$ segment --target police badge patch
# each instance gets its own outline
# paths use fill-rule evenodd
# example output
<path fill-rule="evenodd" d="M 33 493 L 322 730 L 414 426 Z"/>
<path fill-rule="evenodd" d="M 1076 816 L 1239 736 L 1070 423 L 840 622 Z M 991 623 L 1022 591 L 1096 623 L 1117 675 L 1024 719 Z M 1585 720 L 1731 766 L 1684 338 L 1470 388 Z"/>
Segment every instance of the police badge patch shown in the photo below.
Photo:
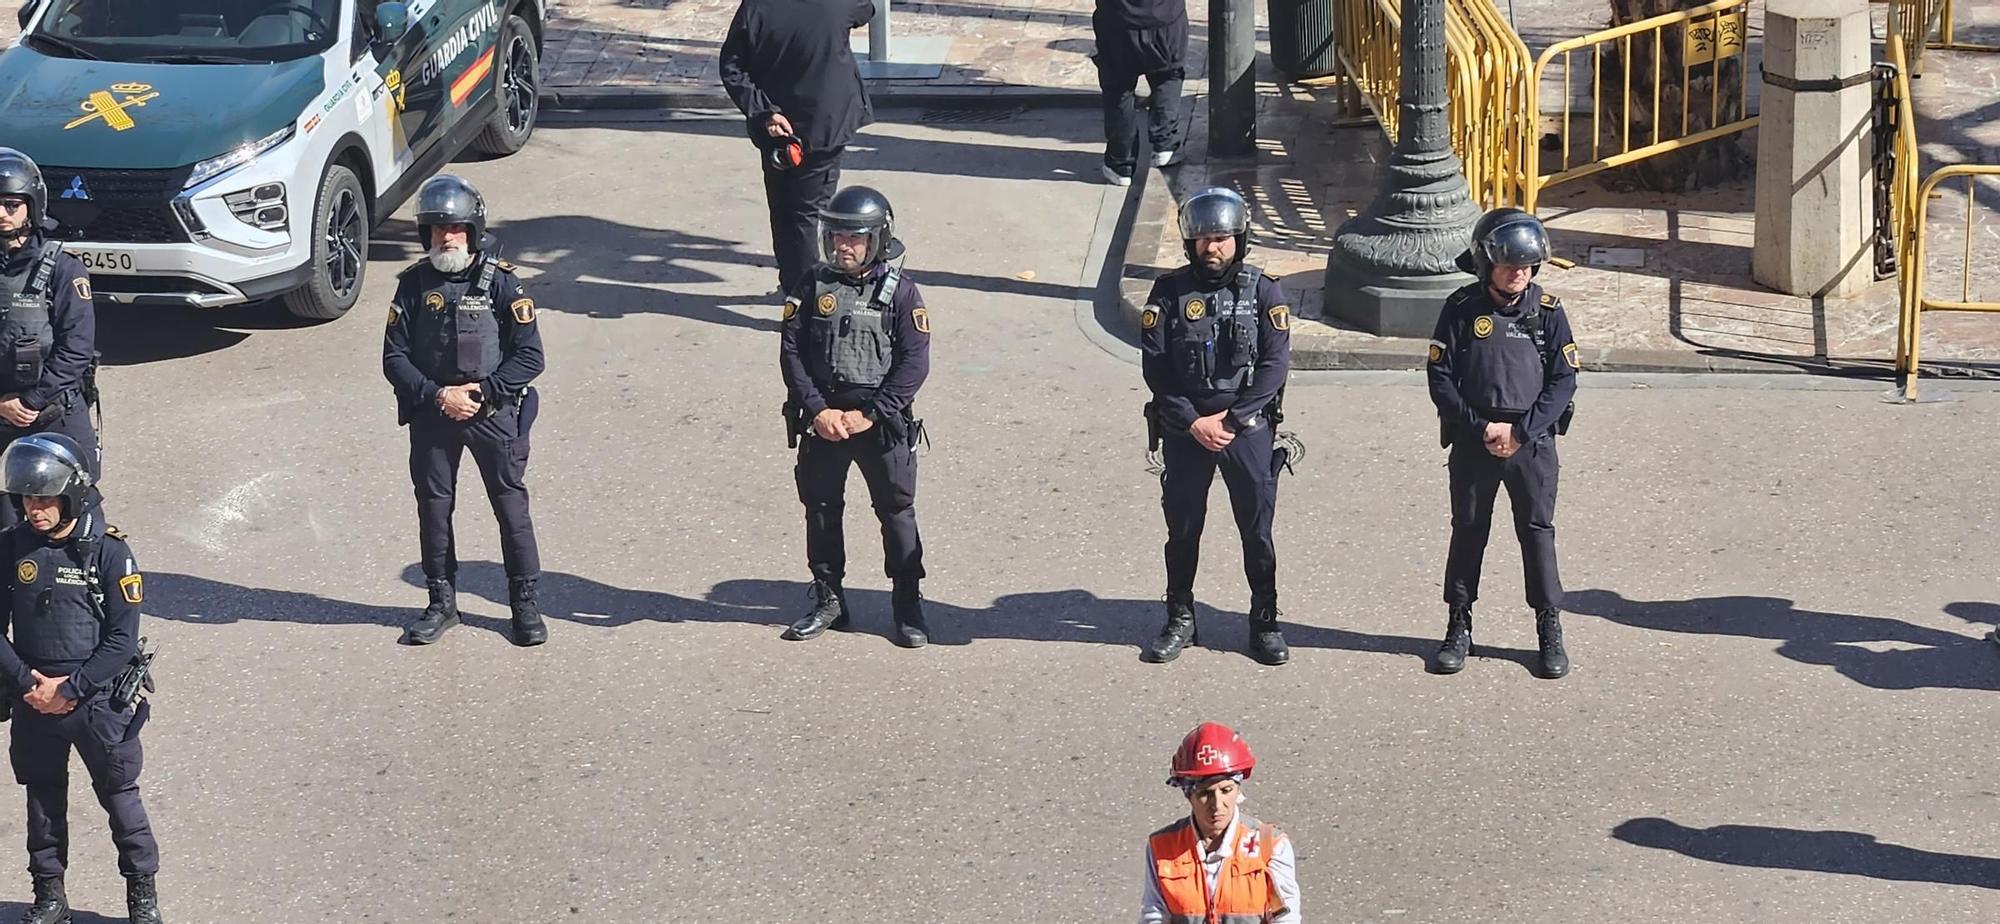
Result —
<path fill-rule="evenodd" d="M 1153 329 L 1157 326 L 1158 318 L 1158 311 L 1148 306 L 1142 312 L 1140 322 L 1143 330 L 1149 330 Z"/>
<path fill-rule="evenodd" d="M 929 318 L 927 308 L 923 307 L 918 307 L 912 310 L 912 321 L 919 332 L 927 335 L 931 333 Z"/>
<path fill-rule="evenodd" d="M 781 320 L 788 321 L 795 316 L 799 301 L 795 298 L 787 298 L 783 304 Z"/>
<path fill-rule="evenodd" d="M 829 316 L 835 311 L 836 305 L 836 300 L 832 294 L 823 294 L 819 298 L 816 304 L 817 308 L 817 313 L 821 316 Z"/>
<path fill-rule="evenodd" d="M 1580 360 L 1577 345 L 1573 342 L 1566 345 L 1562 348 L 1562 353 L 1566 362 L 1574 369 L 1580 369 Z"/>
<path fill-rule="evenodd" d="M 1289 306 L 1281 305 L 1269 309 L 1268 313 L 1274 328 L 1280 331 L 1289 331 Z"/>
<path fill-rule="evenodd" d="M 25 585 L 34 583 L 38 577 L 39 571 L 37 563 L 32 560 L 21 560 L 17 566 L 17 579 L 20 584 Z"/>
<path fill-rule="evenodd" d="M 1184 310 L 1185 316 L 1188 321 L 1198 321 L 1204 316 L 1206 307 L 1202 299 L 1197 298 L 1188 300 Z"/>
<path fill-rule="evenodd" d="M 74 290 L 79 298 L 85 301 L 92 301 L 92 290 L 88 279 L 79 275 L 72 280 L 72 285 Z"/>
<path fill-rule="evenodd" d="M 139 604 L 143 602 L 143 579 L 141 574 L 134 573 L 119 579 L 119 587 L 124 598 L 128 603 Z"/>
<path fill-rule="evenodd" d="M 1441 362 L 1444 356 L 1444 345 L 1439 341 L 1435 340 L 1431 340 L 1428 349 L 1428 361 L 1433 364 Z"/>
<path fill-rule="evenodd" d="M 511 303 L 511 311 L 517 323 L 524 325 L 533 323 L 536 317 L 536 310 L 532 299 L 524 297 L 518 299 Z"/>
<path fill-rule="evenodd" d="M 1490 316 L 1480 316 L 1473 322 L 1473 332 L 1476 337 L 1483 339 L 1489 337 L 1493 331 L 1493 322 Z"/>
<path fill-rule="evenodd" d="M 398 316 L 396 309 L 392 306 L 388 311 L 387 324 L 388 328 L 393 328 L 397 322 Z"/>
<path fill-rule="evenodd" d="M 437 291 L 432 291 L 425 295 L 424 303 L 426 308 L 433 311 L 442 311 L 445 305 L 445 299 L 442 293 Z"/>

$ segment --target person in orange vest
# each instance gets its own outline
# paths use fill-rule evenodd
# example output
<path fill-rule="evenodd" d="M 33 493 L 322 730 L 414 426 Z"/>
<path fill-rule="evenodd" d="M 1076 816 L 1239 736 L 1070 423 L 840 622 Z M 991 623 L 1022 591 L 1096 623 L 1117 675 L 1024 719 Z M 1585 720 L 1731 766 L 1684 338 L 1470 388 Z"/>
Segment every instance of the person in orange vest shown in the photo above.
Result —
<path fill-rule="evenodd" d="M 1257 762 L 1242 736 L 1224 725 L 1207 721 L 1184 737 L 1174 756 L 1168 784 L 1181 788 L 1191 807 L 1190 815 L 1151 834 L 1146 850 L 1139 924 L 1298 924 L 1302 921 L 1294 849 L 1286 834 L 1239 811 L 1243 787 Z"/>

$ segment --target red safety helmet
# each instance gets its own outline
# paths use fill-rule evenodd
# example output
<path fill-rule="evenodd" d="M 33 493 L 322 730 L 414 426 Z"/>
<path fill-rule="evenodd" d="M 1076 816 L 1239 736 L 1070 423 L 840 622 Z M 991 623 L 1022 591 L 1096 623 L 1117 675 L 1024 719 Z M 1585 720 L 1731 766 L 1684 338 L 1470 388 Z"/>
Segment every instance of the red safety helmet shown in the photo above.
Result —
<path fill-rule="evenodd" d="M 1236 775 L 1248 780 L 1256 762 L 1249 746 L 1237 732 L 1219 723 L 1204 722 L 1186 735 L 1175 753 L 1172 764 L 1172 783 L 1222 776 Z"/>

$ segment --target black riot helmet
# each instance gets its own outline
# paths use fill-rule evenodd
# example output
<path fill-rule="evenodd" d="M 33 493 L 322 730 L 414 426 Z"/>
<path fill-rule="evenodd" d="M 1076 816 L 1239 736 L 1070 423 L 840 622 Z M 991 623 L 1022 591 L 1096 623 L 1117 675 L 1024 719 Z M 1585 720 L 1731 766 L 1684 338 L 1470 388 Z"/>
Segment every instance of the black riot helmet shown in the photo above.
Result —
<path fill-rule="evenodd" d="M 33 160 L 23 153 L 13 148 L 0 147 L 0 195 L 11 195 L 25 197 L 29 203 L 28 223 L 24 226 L 31 231 L 40 228 L 45 217 L 48 198 L 46 185 L 40 170 Z"/>
<path fill-rule="evenodd" d="M 870 266 L 881 260 L 893 258 L 894 222 L 893 208 L 886 196 L 871 187 L 851 186 L 838 191 L 820 211 L 818 218 L 820 258 L 829 265 L 833 264 L 833 238 L 836 233 L 868 234 L 870 241 L 863 267 Z"/>
<path fill-rule="evenodd" d="M 18 438 L 0 454 L 0 489 L 4 489 L 17 512 L 25 514 L 22 497 L 59 497 L 64 500 L 63 521 L 73 520 L 99 503 L 100 497 L 91 477 L 84 450 L 75 440 L 62 434 L 40 433 Z"/>
<path fill-rule="evenodd" d="M 1235 191 L 1220 187 L 1209 187 L 1196 192 L 1182 204 L 1179 217 L 1179 228 L 1189 260 L 1200 266 L 1194 243 L 1201 238 L 1225 235 L 1234 236 L 1236 244 L 1235 262 L 1241 262 L 1247 253 L 1250 218 L 1247 203 Z"/>
<path fill-rule="evenodd" d="M 1495 265 L 1531 266 L 1535 275 L 1551 257 L 1551 247 L 1545 226 L 1533 215 L 1520 209 L 1508 207 L 1491 210 L 1477 222 L 1473 229 L 1471 246 L 1457 261 L 1459 268 L 1478 276 L 1481 282 L 1490 284 L 1492 271 Z"/>
<path fill-rule="evenodd" d="M 417 192 L 416 220 L 422 244 L 427 250 L 431 245 L 431 225 L 464 224 L 469 226 L 469 250 L 480 250 L 485 235 L 487 215 L 483 197 L 471 183 L 455 175 L 441 174 L 426 181 Z"/>

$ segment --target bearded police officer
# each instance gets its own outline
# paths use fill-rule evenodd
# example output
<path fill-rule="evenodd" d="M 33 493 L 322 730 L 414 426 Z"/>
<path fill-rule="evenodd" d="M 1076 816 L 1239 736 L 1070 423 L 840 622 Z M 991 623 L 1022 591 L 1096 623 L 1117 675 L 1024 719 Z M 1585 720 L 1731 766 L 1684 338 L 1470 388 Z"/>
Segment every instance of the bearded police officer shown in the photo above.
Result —
<path fill-rule="evenodd" d="M 22 522 L 0 536 L 9 553 L 6 593 L 0 593 L 0 625 L 12 624 L 9 639 L 0 642 L 0 679 L 9 689 L 5 700 L 12 713 L 11 763 L 27 797 L 27 846 L 35 900 L 22 919 L 25 924 L 62 924 L 71 920 L 63 882 L 69 849 L 67 812 L 69 753 L 74 746 L 109 817 L 121 874 L 126 878 L 129 919 L 138 924 L 160 924 L 154 878 L 159 866 L 157 845 L 137 786 L 144 756 L 138 734 L 150 715 L 150 704 L 136 690 L 150 687 L 138 634 L 144 581 L 124 536 L 102 522 L 101 501 L 82 446 L 63 434 L 34 434 L 16 440 L 0 456 L 0 484 Z"/>
<path fill-rule="evenodd" d="M 524 478 L 539 395 L 529 384 L 544 370 L 544 356 L 534 302 L 524 295 L 512 265 L 498 258 L 486 230 L 486 207 L 478 191 L 462 178 L 440 174 L 419 189 L 416 218 L 420 236 L 430 249 L 428 257 L 403 272 L 389 313 L 383 367 L 399 401 L 399 422 L 410 426 L 410 470 L 418 506 L 419 539 L 430 605 L 405 631 L 406 644 L 429 644 L 460 621 L 455 594 L 457 565 L 451 520 L 462 453 L 469 449 L 498 520 L 512 613 L 511 641 L 520 646 L 540 645 L 548 635 L 536 600 L 540 563 Z"/>
<path fill-rule="evenodd" d="M 7 297 L 5 318 L 0 323 L 0 414 L 0 445 L 28 433 L 51 432 L 67 435 L 82 447 L 93 479 L 100 474 L 98 444 L 89 420 L 86 393 L 94 400 L 95 323 L 90 280 L 83 264 L 46 236 L 47 187 L 35 162 L 17 150 L 0 147 L 0 265 L 0 293 Z M 0 511 L 0 529 L 19 521 L 10 508 Z"/>
<path fill-rule="evenodd" d="M 806 509 L 806 554 L 813 581 L 814 607 L 782 634 L 788 640 L 805 640 L 847 625 L 850 615 L 844 594 L 845 551 L 842 522 L 849 465 L 860 468 L 883 534 L 886 575 L 893 580 L 894 641 L 905 647 L 921 647 L 929 641 L 918 589 L 925 572 L 914 508 L 916 488 L 916 443 L 922 431 L 911 404 L 929 372 L 930 321 L 916 284 L 900 271 L 901 243 L 894 238 L 892 205 L 875 189 L 856 186 L 837 191 L 819 217 L 819 242 L 823 261 L 805 283 L 789 294 L 783 309 L 780 367 L 788 391 L 787 418 L 794 438 L 800 438 L 795 474 L 799 496 Z"/>
<path fill-rule="evenodd" d="M 1532 281 L 1551 254 L 1547 231 L 1538 219 L 1516 208 L 1491 211 L 1475 225 L 1471 249 L 1460 257 L 1460 267 L 1480 279 L 1454 292 L 1444 304 L 1428 354 L 1428 387 L 1441 419 L 1441 440 L 1448 448 L 1452 532 L 1444 582 L 1444 600 L 1449 606 L 1448 630 L 1437 655 L 1436 669 L 1443 674 L 1460 671 L 1471 649 L 1471 607 L 1477 598 L 1480 572 L 1498 487 L 1506 484 L 1523 561 L 1527 602 L 1535 612 L 1540 651 L 1539 675 L 1554 680 L 1570 669 L 1558 619 L 1562 592 L 1558 574 L 1553 523 L 1559 466 L 1554 437 L 1567 430 L 1580 363 L 1569 322 L 1559 300 Z"/>
<path fill-rule="evenodd" d="M 1165 550 L 1167 623 L 1143 655 L 1152 662 L 1172 661 L 1196 636 L 1193 587 L 1211 483 L 1219 467 L 1226 485 L 1240 536 L 1251 595 L 1251 655 L 1264 664 L 1284 664 L 1290 657 L 1278 623 L 1275 552 L 1272 531 L 1279 468 L 1285 457 L 1275 450 L 1275 415 L 1290 364 L 1289 308 L 1278 284 L 1244 261 L 1249 221 L 1247 204 L 1233 190 L 1210 187 L 1196 193 L 1182 206 L 1179 223 L 1190 264 L 1156 280 L 1141 317 L 1142 370 L 1153 398 L 1148 407 L 1149 423 L 1162 433 L 1162 499 L 1168 534 Z"/>

